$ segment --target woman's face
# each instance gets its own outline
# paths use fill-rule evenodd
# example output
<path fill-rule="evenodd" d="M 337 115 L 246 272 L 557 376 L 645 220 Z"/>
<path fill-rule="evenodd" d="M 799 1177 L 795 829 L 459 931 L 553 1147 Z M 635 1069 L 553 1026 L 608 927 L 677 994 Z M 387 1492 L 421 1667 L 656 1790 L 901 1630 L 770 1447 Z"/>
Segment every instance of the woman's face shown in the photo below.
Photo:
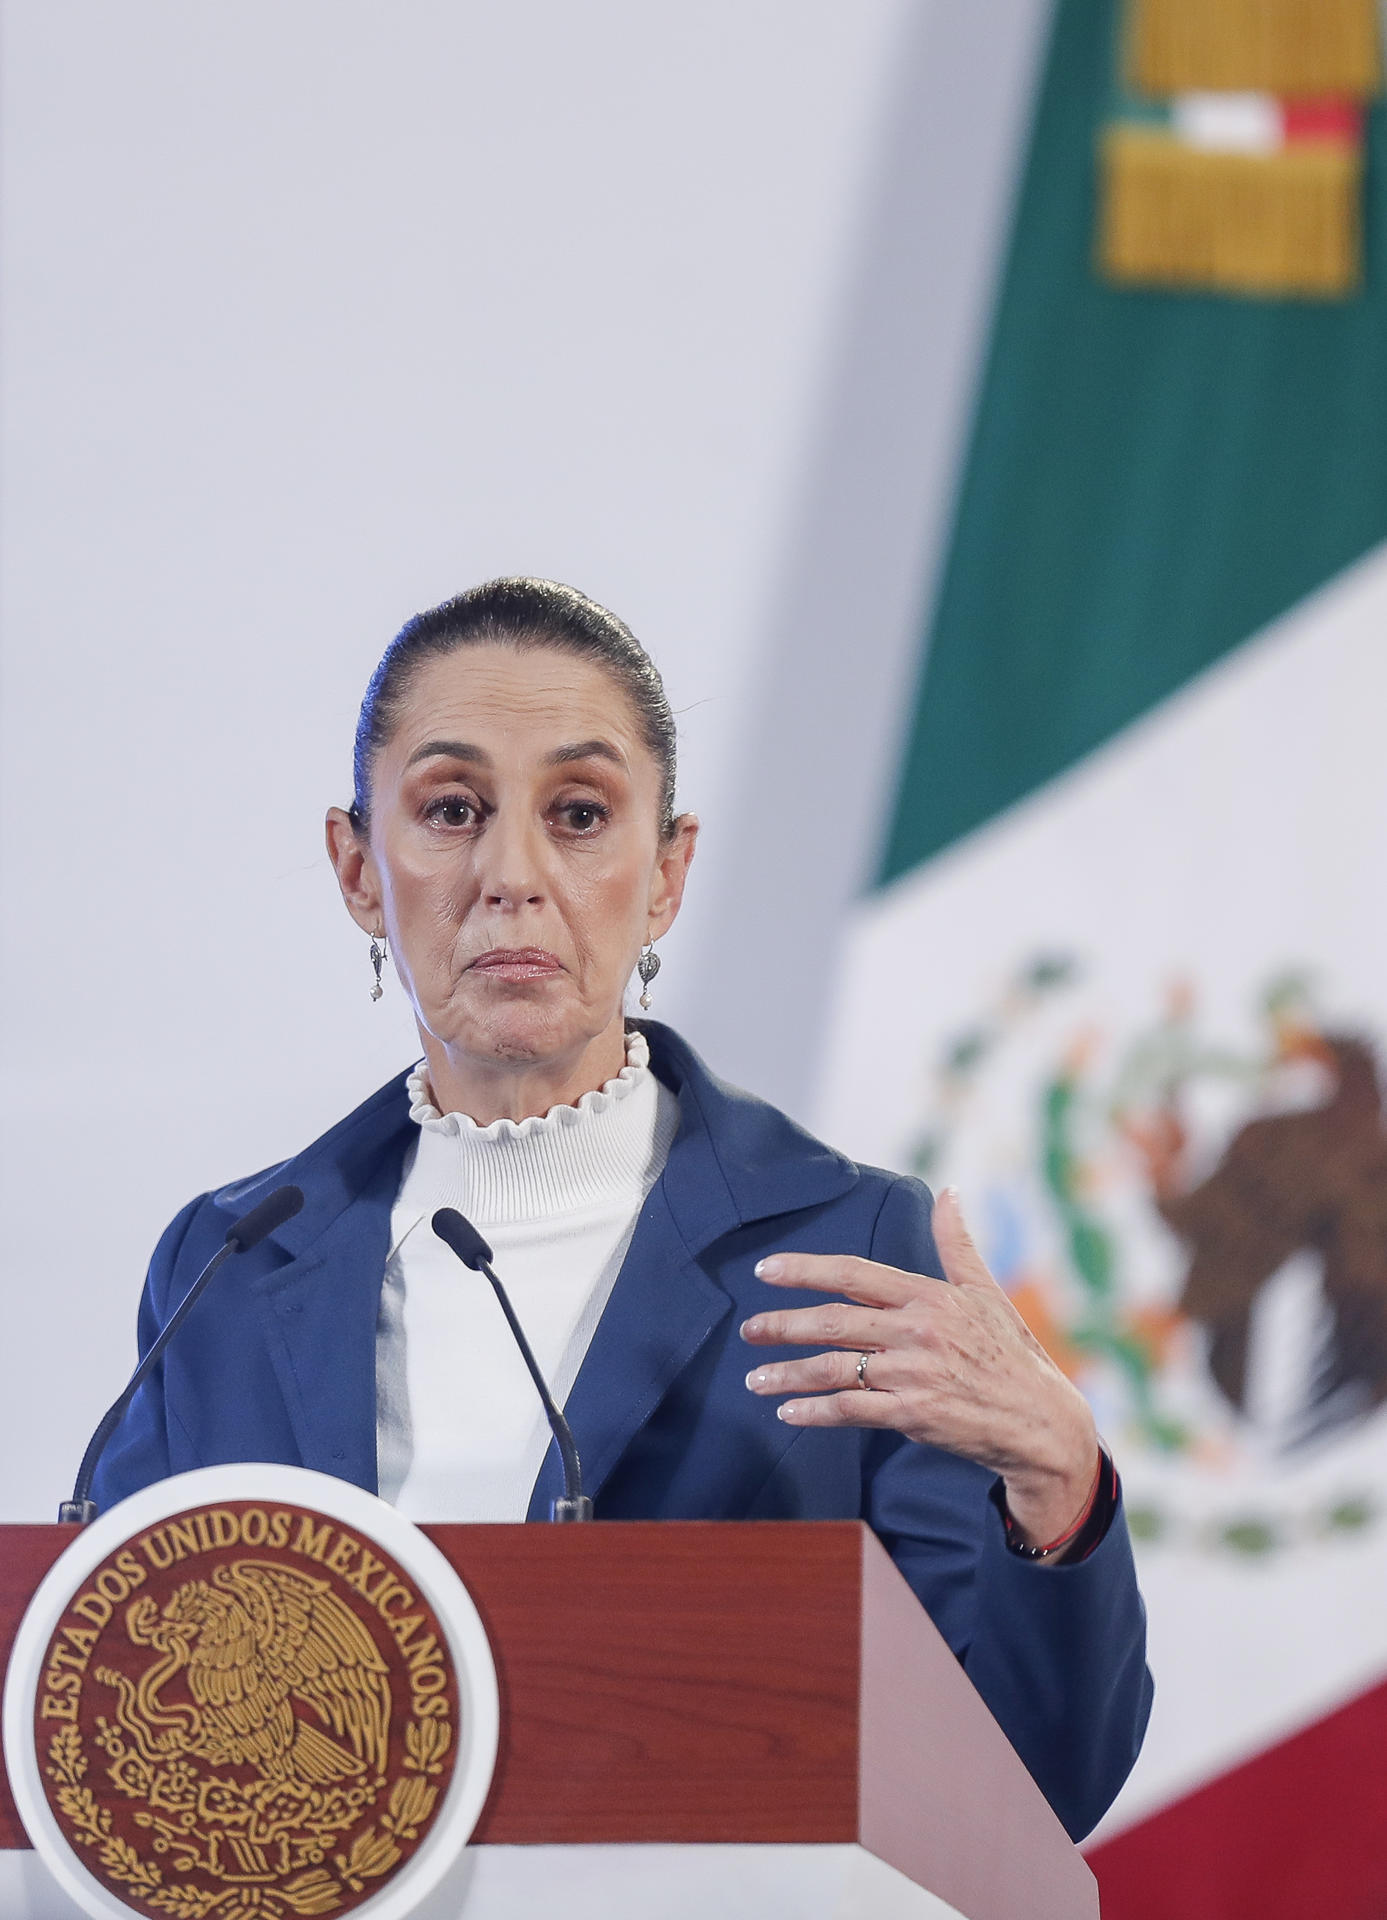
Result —
<path fill-rule="evenodd" d="M 698 824 L 685 815 L 669 844 L 659 838 L 661 776 L 624 689 L 603 667 L 554 649 L 515 650 L 490 645 L 465 647 L 427 661 L 414 671 L 392 735 L 374 759 L 369 836 L 352 849 L 330 823 L 329 834 L 346 903 L 364 930 L 386 929 L 393 960 L 424 1034 L 444 1048 L 455 1067 L 557 1062 L 574 1057 L 620 1020 L 624 991 L 642 944 L 666 931 L 678 909 Z"/>

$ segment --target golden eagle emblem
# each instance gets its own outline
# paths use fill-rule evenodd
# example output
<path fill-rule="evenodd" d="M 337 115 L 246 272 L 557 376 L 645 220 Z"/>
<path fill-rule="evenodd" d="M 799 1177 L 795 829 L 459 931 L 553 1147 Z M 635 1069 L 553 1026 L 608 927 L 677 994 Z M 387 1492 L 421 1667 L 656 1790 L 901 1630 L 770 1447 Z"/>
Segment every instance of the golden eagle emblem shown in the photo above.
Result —
<path fill-rule="evenodd" d="M 453 1765 L 459 1693 L 443 1629 L 406 1574 L 379 1550 L 311 1512 L 232 1503 L 179 1515 L 111 1554 L 69 1606 L 50 1644 L 36 1722 L 50 1807 L 86 1866 L 133 1910 L 161 1920 L 292 1920 L 301 1915 L 343 1915 L 373 1893 L 414 1853 L 433 1821 Z"/>
<path fill-rule="evenodd" d="M 162 1655 L 133 1683 L 124 1674 L 104 1669 L 97 1674 L 119 1693 L 118 1721 L 142 1757 L 152 1764 L 180 1756 L 222 1765 L 253 1765 L 267 1782 L 312 1785 L 379 1773 L 385 1764 L 391 1705 L 386 1663 L 363 1624 L 325 1581 L 274 1563 L 244 1560 L 218 1566 L 210 1578 L 185 1582 L 161 1608 L 149 1596 L 132 1601 L 126 1616 L 127 1633 L 134 1644 L 153 1647 Z M 165 1701 L 162 1690 L 183 1675 L 192 1703 Z"/>

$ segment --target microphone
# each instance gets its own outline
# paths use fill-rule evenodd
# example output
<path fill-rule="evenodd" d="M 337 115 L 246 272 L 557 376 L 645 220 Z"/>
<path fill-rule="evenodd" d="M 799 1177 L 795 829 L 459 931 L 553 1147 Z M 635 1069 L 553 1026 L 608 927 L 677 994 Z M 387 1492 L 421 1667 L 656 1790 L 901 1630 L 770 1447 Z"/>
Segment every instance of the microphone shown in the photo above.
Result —
<path fill-rule="evenodd" d="M 554 1401 L 504 1287 L 492 1266 L 492 1251 L 475 1227 L 454 1208 L 441 1208 L 432 1215 L 432 1231 L 446 1243 L 464 1265 L 485 1275 L 492 1287 L 540 1397 L 562 1459 L 565 1493 L 551 1502 L 550 1519 L 557 1522 L 590 1521 L 593 1517 L 593 1501 L 583 1494 L 580 1460 L 569 1423 Z"/>
<path fill-rule="evenodd" d="M 91 1482 L 105 1446 L 143 1381 L 154 1366 L 219 1268 L 234 1254 L 248 1251 L 296 1214 L 304 1204 L 304 1196 L 298 1186 L 288 1185 L 274 1190 L 252 1210 L 229 1228 L 223 1245 L 206 1264 L 137 1367 L 124 1391 L 103 1416 L 82 1458 L 71 1499 L 60 1504 L 58 1516 L 59 1523 L 84 1525 L 96 1518 L 99 1510 L 89 1496 Z"/>

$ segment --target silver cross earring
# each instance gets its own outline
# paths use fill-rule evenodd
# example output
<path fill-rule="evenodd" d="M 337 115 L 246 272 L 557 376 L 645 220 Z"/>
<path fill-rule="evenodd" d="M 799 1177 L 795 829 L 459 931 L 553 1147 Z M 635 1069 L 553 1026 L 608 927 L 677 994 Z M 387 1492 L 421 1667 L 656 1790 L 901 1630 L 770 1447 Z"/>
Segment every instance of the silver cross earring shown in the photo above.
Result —
<path fill-rule="evenodd" d="M 654 950 L 653 942 L 648 940 L 637 961 L 637 972 L 642 983 L 642 991 L 638 1000 L 642 1010 L 648 1010 L 651 1004 L 649 985 L 660 970 L 661 962 L 660 957 Z"/>
<path fill-rule="evenodd" d="M 372 936 L 369 954 L 370 961 L 374 971 L 374 983 L 370 991 L 370 996 L 373 1002 L 379 1001 L 383 994 L 382 973 L 383 964 L 387 958 L 386 936 L 382 933 Z"/>

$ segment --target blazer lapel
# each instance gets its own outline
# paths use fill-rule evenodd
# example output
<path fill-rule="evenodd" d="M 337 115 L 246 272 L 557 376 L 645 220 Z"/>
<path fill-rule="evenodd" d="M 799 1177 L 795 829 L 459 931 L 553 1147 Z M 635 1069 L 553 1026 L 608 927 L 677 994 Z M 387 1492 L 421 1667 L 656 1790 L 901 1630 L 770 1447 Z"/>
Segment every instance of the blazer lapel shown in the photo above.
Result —
<path fill-rule="evenodd" d="M 338 1217 L 305 1254 L 251 1283 L 262 1329 L 305 1467 L 346 1479 L 373 1493 L 377 1490 L 375 1340 L 379 1298 L 388 1249 L 390 1200 L 378 1194 Z"/>
<path fill-rule="evenodd" d="M 620 1273 L 565 1407 L 583 1466 L 584 1492 L 595 1497 L 626 1449 L 713 1330 L 732 1309 L 732 1299 L 704 1271 L 686 1245 L 672 1214 L 664 1177 L 647 1198 Z M 527 1518 L 546 1520 L 550 1501 L 562 1491 L 562 1471 L 556 1446 L 550 1445 L 532 1493 Z"/>
<path fill-rule="evenodd" d="M 279 1184 L 298 1183 L 306 1197 L 303 1209 L 272 1236 L 260 1254 L 267 1269 L 246 1282 L 305 1466 L 377 1491 L 375 1341 L 380 1291 L 388 1252 L 390 1219 L 409 1136 L 402 1075 L 293 1161 L 215 1195 L 218 1205 L 238 1216 Z"/>
<path fill-rule="evenodd" d="M 584 1490 L 595 1496 L 670 1388 L 733 1306 L 732 1297 L 705 1271 L 698 1257 L 724 1235 L 754 1219 L 818 1203 L 843 1191 L 858 1177 L 850 1163 L 809 1138 L 775 1110 L 718 1082 L 675 1034 L 655 1022 L 640 1022 L 652 1041 L 652 1067 L 680 1101 L 680 1124 L 665 1169 L 646 1200 L 618 1280 L 565 1406 L 584 1467 Z M 563 1482 L 556 1448 L 550 1445 L 530 1499 L 528 1518 L 544 1519 Z"/>

